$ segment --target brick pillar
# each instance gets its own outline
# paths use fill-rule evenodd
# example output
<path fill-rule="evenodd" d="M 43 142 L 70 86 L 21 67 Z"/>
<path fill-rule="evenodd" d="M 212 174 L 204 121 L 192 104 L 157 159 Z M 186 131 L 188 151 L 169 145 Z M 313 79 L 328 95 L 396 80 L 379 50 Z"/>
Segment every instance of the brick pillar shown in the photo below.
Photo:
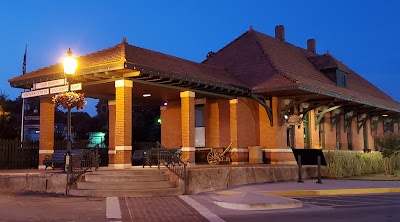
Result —
<path fill-rule="evenodd" d="M 108 103 L 109 123 L 109 131 L 108 135 L 109 139 L 109 149 L 108 153 L 109 159 L 109 165 L 111 164 L 115 164 L 115 162 L 114 158 L 116 153 L 115 146 L 115 137 L 116 117 L 116 101 L 114 100 L 109 100 Z"/>
<path fill-rule="evenodd" d="M 260 141 L 259 120 L 259 106 L 257 102 L 253 100 L 246 98 L 241 97 L 239 98 L 230 100 L 230 131 L 232 146 L 230 151 L 231 153 L 231 160 L 232 164 L 243 164 L 249 161 L 248 152 L 248 146 L 258 146 Z"/>
<path fill-rule="evenodd" d="M 181 113 L 181 106 L 180 101 L 168 101 L 168 106 L 160 106 L 161 124 L 161 144 L 167 148 L 179 148 L 182 144 Z"/>
<path fill-rule="evenodd" d="M 226 147 L 230 144 L 229 117 L 229 101 L 225 99 L 221 99 L 211 100 L 211 99 L 207 101 L 205 108 L 206 114 L 205 122 L 206 132 L 206 147 Z"/>
<path fill-rule="evenodd" d="M 279 123 L 283 120 L 279 120 L 279 117 L 283 118 L 284 117 L 279 115 L 279 108 L 283 105 L 281 101 L 276 97 L 272 97 L 272 106 L 273 126 L 271 126 L 267 113 L 262 105 L 259 105 L 260 144 L 263 147 L 264 163 L 274 164 L 281 163 L 288 163 L 292 164 L 294 160 L 292 149 L 288 148 L 287 141 L 287 125 L 284 121 L 282 125 Z"/>
<path fill-rule="evenodd" d="M 133 82 L 129 80 L 115 80 L 116 96 L 116 105 L 115 111 L 116 115 L 115 122 L 115 145 L 114 164 L 109 164 L 109 166 L 120 169 L 127 168 L 131 168 L 132 146 L 132 94 Z"/>
<path fill-rule="evenodd" d="M 38 169 L 45 169 L 45 166 L 43 164 L 43 160 L 46 155 L 51 155 L 54 151 L 54 123 L 55 111 L 54 104 L 51 96 L 41 96 L 40 99 L 40 131 L 39 136 L 40 140 L 39 141 L 39 165 Z"/>
<path fill-rule="evenodd" d="M 352 137 L 353 150 L 359 150 L 359 151 L 364 149 L 364 143 L 363 128 L 361 128 L 358 132 L 358 127 L 357 118 L 353 118 L 352 121 L 351 127 Z"/>
<path fill-rule="evenodd" d="M 181 159 L 185 162 L 189 164 L 195 164 L 195 105 L 194 101 L 195 93 L 191 91 L 180 92 L 181 102 L 181 120 L 182 138 Z"/>
<path fill-rule="evenodd" d="M 332 117 L 332 112 L 329 112 L 325 114 L 324 122 L 325 138 L 325 149 L 330 150 L 336 150 L 336 126 L 333 126 L 333 128 L 331 122 L 330 124 L 330 120 Z"/>
<path fill-rule="evenodd" d="M 317 120 L 316 115 L 315 115 L 317 111 L 315 110 L 311 110 L 309 114 L 310 116 L 310 148 L 317 149 L 321 148 L 319 142 L 319 125 L 315 125 Z"/>

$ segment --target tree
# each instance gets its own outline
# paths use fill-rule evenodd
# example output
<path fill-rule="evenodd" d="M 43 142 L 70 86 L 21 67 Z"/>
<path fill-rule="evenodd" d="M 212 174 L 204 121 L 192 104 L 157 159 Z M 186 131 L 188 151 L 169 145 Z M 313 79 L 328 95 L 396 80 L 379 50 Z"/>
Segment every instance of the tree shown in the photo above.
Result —
<path fill-rule="evenodd" d="M 385 173 L 390 175 L 394 175 L 395 161 L 395 159 L 400 152 L 400 137 L 399 135 L 392 132 L 387 132 L 382 135 L 375 138 L 376 143 L 383 157 L 385 166 Z"/>
<path fill-rule="evenodd" d="M 0 138 L 5 139 L 12 139 L 17 138 L 19 137 L 21 118 L 21 105 L 18 104 L 18 98 L 14 101 L 8 99 L 8 94 L 7 96 L 4 92 L 0 92 Z M 20 108 L 20 110 L 17 109 Z"/>

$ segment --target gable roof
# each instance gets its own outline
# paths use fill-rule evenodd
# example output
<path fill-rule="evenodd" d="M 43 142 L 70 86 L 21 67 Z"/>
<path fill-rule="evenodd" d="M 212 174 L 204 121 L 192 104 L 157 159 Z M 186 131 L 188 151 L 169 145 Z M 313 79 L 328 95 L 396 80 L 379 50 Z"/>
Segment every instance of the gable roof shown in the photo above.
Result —
<path fill-rule="evenodd" d="M 329 54 L 320 55 L 314 54 L 306 50 L 256 31 L 251 29 L 205 60 L 203 63 L 224 67 L 238 79 L 250 87 L 253 92 L 262 93 L 268 93 L 272 95 L 274 91 L 290 89 L 299 89 L 359 103 L 373 106 L 400 112 L 400 104 L 394 100 L 375 86 Z M 346 72 L 346 87 L 340 87 L 321 71 L 322 68 L 338 68 Z"/>
<path fill-rule="evenodd" d="M 187 78 L 193 78 L 200 79 L 204 81 L 236 86 L 244 89 L 248 88 L 247 86 L 237 80 L 223 68 L 215 66 L 193 62 L 191 61 L 150 50 L 130 45 L 129 45 L 124 38 L 123 42 L 107 49 L 76 58 L 79 62 L 79 66 L 77 71 L 77 75 L 84 75 L 85 70 L 95 70 L 101 67 L 108 67 L 108 71 L 122 69 L 127 66 L 124 64 L 131 64 L 135 66 L 150 67 L 159 71 L 168 73 L 181 75 Z M 25 82 L 32 81 L 39 78 L 43 80 L 46 80 L 63 77 L 63 67 L 61 63 L 53 65 L 36 70 L 29 73 L 12 78 L 9 81 L 12 86 L 17 87 L 16 82 Z"/>

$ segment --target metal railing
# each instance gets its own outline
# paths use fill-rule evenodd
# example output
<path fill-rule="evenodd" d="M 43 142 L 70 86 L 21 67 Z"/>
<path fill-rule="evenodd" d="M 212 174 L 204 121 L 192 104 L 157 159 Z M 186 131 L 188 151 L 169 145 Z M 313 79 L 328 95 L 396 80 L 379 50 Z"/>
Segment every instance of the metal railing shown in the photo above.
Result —
<path fill-rule="evenodd" d="M 97 144 L 95 147 L 88 149 L 73 149 L 70 154 L 67 151 L 66 158 L 67 177 L 66 194 L 67 194 L 72 185 L 76 184 L 75 183 L 80 177 L 82 175 L 93 168 L 96 172 L 100 164 L 99 157 L 99 147 Z"/>
<path fill-rule="evenodd" d="M 159 170 L 160 168 L 160 164 L 162 164 L 181 179 L 184 183 L 184 191 L 186 195 L 187 191 L 187 171 L 186 169 L 187 165 L 180 158 L 180 149 L 176 150 L 177 149 L 166 149 L 161 143 L 157 142 L 156 150 L 157 154 L 157 165 Z M 152 152 L 155 151 L 153 148 Z"/>

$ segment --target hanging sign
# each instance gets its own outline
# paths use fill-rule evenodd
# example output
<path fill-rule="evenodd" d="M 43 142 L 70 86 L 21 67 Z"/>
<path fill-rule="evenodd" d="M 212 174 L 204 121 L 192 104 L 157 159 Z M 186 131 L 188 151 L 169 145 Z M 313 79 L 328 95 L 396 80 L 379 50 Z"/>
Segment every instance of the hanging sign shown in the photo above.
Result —
<path fill-rule="evenodd" d="M 48 88 L 52 87 L 57 86 L 65 85 L 65 79 L 58 79 L 56 80 L 48 81 L 44 82 L 36 83 L 33 85 L 33 89 L 35 90 L 39 89 Z"/>
<path fill-rule="evenodd" d="M 21 98 L 23 99 L 33 97 L 44 95 L 48 95 L 49 93 L 49 89 L 43 89 L 39 90 L 36 90 L 28 92 L 22 92 L 21 94 Z"/>
<path fill-rule="evenodd" d="M 293 115 L 290 115 L 286 121 L 288 125 L 292 125 L 291 126 L 295 125 L 299 126 L 297 125 L 301 125 L 302 121 L 302 117 L 300 115 L 296 114 L 291 114 Z"/>

